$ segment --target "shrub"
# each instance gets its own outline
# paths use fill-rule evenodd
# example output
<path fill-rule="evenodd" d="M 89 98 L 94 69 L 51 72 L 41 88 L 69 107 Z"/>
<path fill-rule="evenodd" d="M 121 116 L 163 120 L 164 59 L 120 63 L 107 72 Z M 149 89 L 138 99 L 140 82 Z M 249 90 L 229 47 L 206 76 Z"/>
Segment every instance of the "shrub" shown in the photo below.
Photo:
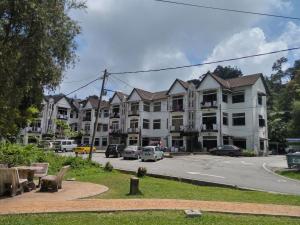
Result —
<path fill-rule="evenodd" d="M 144 177 L 147 173 L 147 171 L 146 167 L 139 167 L 137 173 L 137 177 Z"/>
<path fill-rule="evenodd" d="M 111 163 L 109 162 L 107 162 L 104 167 L 104 170 L 110 172 L 113 170 L 113 167 Z"/>
<path fill-rule="evenodd" d="M 242 152 L 242 156 L 247 157 L 255 157 L 256 155 L 254 151 L 252 150 L 245 150 Z"/>

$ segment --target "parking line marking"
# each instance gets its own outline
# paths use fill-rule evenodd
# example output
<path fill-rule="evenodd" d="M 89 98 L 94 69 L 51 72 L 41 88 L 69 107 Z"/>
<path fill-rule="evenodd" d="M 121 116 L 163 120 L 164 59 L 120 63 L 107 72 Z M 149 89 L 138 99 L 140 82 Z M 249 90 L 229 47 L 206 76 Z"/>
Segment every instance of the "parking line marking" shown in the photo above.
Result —
<path fill-rule="evenodd" d="M 209 174 L 205 174 L 197 172 L 187 172 L 188 174 L 197 175 L 204 176 L 208 176 L 218 178 L 225 179 L 225 177 L 216 175 Z"/>

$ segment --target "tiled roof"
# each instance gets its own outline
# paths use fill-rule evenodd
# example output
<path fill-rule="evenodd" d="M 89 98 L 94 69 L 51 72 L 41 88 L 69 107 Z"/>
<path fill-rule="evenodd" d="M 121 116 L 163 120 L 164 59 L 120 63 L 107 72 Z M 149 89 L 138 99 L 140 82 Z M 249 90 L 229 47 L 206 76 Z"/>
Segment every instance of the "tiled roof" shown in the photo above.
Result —
<path fill-rule="evenodd" d="M 51 95 L 45 96 L 45 100 L 48 101 L 49 101 L 50 98 L 53 98 L 54 102 L 55 103 L 56 103 L 64 97 L 66 96 L 63 94 L 58 94 L 56 95 Z"/>
<path fill-rule="evenodd" d="M 142 100 L 146 100 L 149 101 L 162 99 L 167 98 L 167 91 L 154 92 L 150 92 L 140 89 L 136 88 L 133 90 L 136 90 L 138 94 L 141 98 Z"/>
<path fill-rule="evenodd" d="M 117 96 L 122 100 L 125 98 L 126 100 L 128 97 L 128 95 L 122 92 L 116 92 Z"/>
<path fill-rule="evenodd" d="M 95 109 L 99 106 L 98 105 L 99 100 L 98 97 L 94 96 L 89 96 L 86 102 L 87 104 L 88 100 L 91 104 L 93 109 L 94 107 Z M 106 101 L 102 101 L 100 105 L 100 108 L 109 108 L 109 102 Z"/>
<path fill-rule="evenodd" d="M 189 83 L 179 79 L 177 79 L 180 84 L 186 89 L 189 87 Z"/>

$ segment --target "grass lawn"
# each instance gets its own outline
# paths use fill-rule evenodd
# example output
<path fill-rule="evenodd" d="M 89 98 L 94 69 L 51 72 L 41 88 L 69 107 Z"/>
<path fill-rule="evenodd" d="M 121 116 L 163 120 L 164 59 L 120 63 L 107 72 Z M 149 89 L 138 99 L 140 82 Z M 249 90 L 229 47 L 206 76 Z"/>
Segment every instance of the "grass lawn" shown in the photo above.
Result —
<path fill-rule="evenodd" d="M 129 180 L 132 175 L 121 173 L 117 171 L 110 172 L 106 172 L 99 168 L 91 168 L 84 170 L 73 170 L 68 173 L 68 177 L 76 177 L 77 180 L 102 184 L 108 186 L 110 191 L 95 197 L 108 199 L 125 198 L 147 198 L 170 199 L 182 199 L 201 200 L 222 201 L 241 202 L 264 203 L 291 205 L 300 205 L 300 196 L 283 195 L 254 191 L 247 191 L 227 188 L 199 186 L 176 181 L 147 177 L 140 179 L 140 185 L 141 195 L 133 196 L 128 196 L 129 188 Z"/>
<path fill-rule="evenodd" d="M 208 225 L 229 225 L 227 224 L 236 225 L 259 225 L 263 224 L 274 225 L 282 225 L 280 224 L 289 225 L 300 224 L 300 219 L 281 217 L 255 216 L 242 215 L 220 214 L 204 213 L 203 217 L 193 218 L 186 218 L 182 211 L 149 211 L 145 212 L 127 212 L 105 213 L 74 213 L 52 214 L 15 215 L 13 216 L 0 216 L 0 224 L 11 225 L 71 225 L 95 225 L 99 224 L 112 225 L 118 224 L 127 225 L 148 225 L 152 224 L 159 225 L 192 225 L 196 224 L 199 225 L 203 224 Z"/>
<path fill-rule="evenodd" d="M 298 171 L 278 171 L 278 174 L 294 179 L 300 180 L 300 170 Z"/>

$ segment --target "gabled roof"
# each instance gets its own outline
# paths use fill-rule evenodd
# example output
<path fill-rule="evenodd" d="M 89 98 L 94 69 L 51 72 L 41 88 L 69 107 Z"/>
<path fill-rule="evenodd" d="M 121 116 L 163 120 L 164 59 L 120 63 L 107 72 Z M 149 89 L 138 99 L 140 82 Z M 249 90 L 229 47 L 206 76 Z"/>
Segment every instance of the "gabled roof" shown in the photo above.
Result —
<path fill-rule="evenodd" d="M 214 74 L 206 74 L 202 80 L 200 82 L 197 87 L 198 88 L 207 76 L 210 76 L 216 80 L 223 88 L 230 89 L 239 87 L 248 86 L 254 85 L 259 78 L 261 78 L 268 94 L 269 92 L 269 91 L 264 78 L 262 74 L 260 73 L 257 74 L 247 75 L 239 77 L 226 80 L 223 79 Z"/>
<path fill-rule="evenodd" d="M 67 97 L 63 94 L 59 94 L 55 95 L 51 95 L 45 96 L 45 100 L 48 101 L 49 101 L 50 97 L 51 98 L 55 101 L 53 102 L 56 103 L 60 100 L 65 97 L 65 98 Z"/>
<path fill-rule="evenodd" d="M 167 98 L 167 91 L 153 92 L 149 92 L 141 89 L 135 88 L 134 88 L 131 93 L 128 97 L 128 99 L 130 98 L 134 91 L 136 91 L 138 95 L 139 95 L 142 100 L 146 101 L 150 101 L 162 99 Z"/>
<path fill-rule="evenodd" d="M 189 83 L 179 79 L 176 79 L 173 83 L 169 89 L 166 94 L 168 95 L 170 91 L 171 91 L 173 87 L 176 83 L 177 81 L 186 91 L 188 89 L 189 85 Z"/>
<path fill-rule="evenodd" d="M 89 97 L 85 100 L 83 102 L 84 104 L 84 108 L 88 102 L 90 102 L 93 109 L 96 109 L 98 107 L 99 99 L 97 96 L 91 96 Z M 109 102 L 107 101 L 102 101 L 100 105 L 101 110 L 103 108 L 109 108 Z"/>
<path fill-rule="evenodd" d="M 116 95 L 122 102 L 125 98 L 125 101 L 128 97 L 128 95 L 122 92 L 115 92 L 113 96 L 110 98 L 109 102 L 111 102 L 114 98 Z"/>

